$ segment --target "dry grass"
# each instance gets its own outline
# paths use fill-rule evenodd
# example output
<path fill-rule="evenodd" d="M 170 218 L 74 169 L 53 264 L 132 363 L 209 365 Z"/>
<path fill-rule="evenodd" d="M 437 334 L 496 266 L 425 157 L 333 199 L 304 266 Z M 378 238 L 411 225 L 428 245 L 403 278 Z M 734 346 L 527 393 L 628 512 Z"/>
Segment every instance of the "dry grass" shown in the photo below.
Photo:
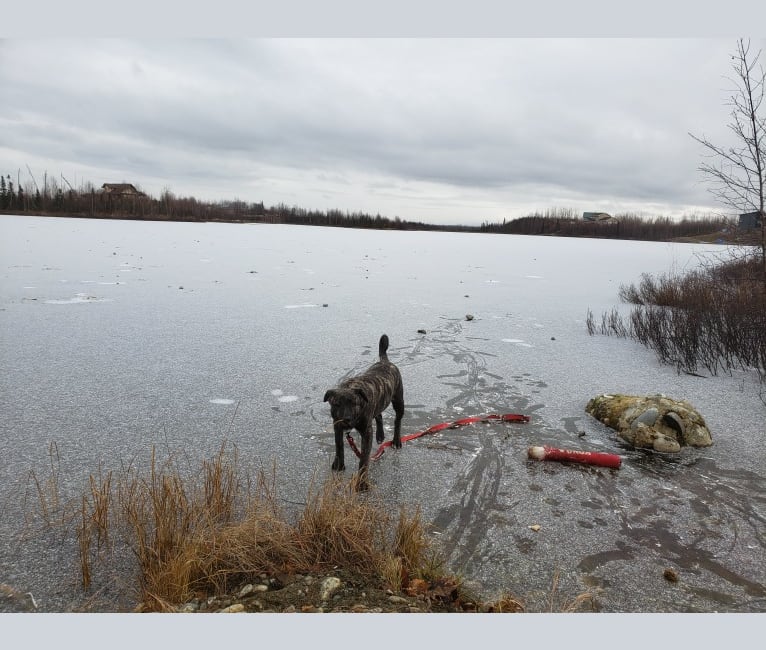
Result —
<path fill-rule="evenodd" d="M 160 463 L 153 450 L 147 470 L 143 473 L 133 466 L 124 469 L 115 482 L 111 473 L 91 476 L 79 510 L 78 537 L 82 585 L 86 589 L 91 585 L 95 564 L 111 562 L 116 545 L 129 547 L 138 562 L 139 596 L 145 610 L 166 611 L 197 596 L 224 593 L 260 574 L 307 572 L 340 567 L 388 588 L 399 589 L 411 578 L 437 577 L 441 566 L 428 540 L 419 511 L 392 513 L 371 494 L 359 494 L 352 484 L 333 477 L 320 487 L 309 491 L 305 508 L 293 523 L 282 513 L 276 487 L 276 470 L 260 471 L 255 481 L 243 480 L 235 454 L 229 455 L 223 447 L 212 460 L 204 461 L 200 472 L 183 472 L 171 458 Z"/>
<path fill-rule="evenodd" d="M 65 523 L 66 517 L 66 509 L 62 507 L 60 496 L 60 477 L 61 473 L 60 458 L 56 442 L 51 442 L 48 449 L 49 465 L 49 475 L 45 480 L 41 480 L 34 471 L 30 471 L 29 480 L 34 486 L 39 506 L 39 513 L 47 526 L 52 527 L 60 523 Z"/>
<path fill-rule="evenodd" d="M 551 589 L 549 596 L 549 612 L 573 613 L 580 611 L 587 606 L 592 611 L 597 611 L 597 607 L 596 594 L 589 591 L 578 594 L 575 598 L 561 602 L 558 598 L 557 594 L 560 577 L 560 572 L 557 568 L 553 574 Z"/>

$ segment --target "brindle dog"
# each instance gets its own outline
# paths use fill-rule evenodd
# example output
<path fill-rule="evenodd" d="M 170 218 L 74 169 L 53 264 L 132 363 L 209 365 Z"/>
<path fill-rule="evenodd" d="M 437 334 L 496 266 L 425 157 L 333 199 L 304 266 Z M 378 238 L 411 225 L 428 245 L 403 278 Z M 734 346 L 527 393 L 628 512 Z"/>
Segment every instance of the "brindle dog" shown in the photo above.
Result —
<path fill-rule="evenodd" d="M 401 376 L 397 367 L 389 361 L 386 353 L 389 345 L 388 335 L 383 334 L 379 342 L 379 361 L 375 363 L 362 374 L 342 381 L 336 388 L 328 390 L 325 394 L 324 401 L 330 403 L 334 427 L 336 453 L 331 470 L 340 471 L 345 470 L 344 455 L 344 433 L 354 428 L 361 434 L 362 442 L 357 488 L 364 490 L 368 487 L 367 470 L 372 444 L 372 420 L 376 422 L 376 441 L 381 444 L 385 438 L 381 413 L 392 403 L 395 413 L 394 435 L 392 443 L 394 447 L 401 448 L 400 432 L 402 419 L 404 412 L 403 387 Z"/>

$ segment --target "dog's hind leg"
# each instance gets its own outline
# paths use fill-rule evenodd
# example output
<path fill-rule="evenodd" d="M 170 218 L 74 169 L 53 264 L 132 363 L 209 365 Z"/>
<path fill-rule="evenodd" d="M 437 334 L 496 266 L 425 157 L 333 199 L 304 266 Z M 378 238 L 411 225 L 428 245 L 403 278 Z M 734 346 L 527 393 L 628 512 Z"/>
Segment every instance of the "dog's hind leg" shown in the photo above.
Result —
<path fill-rule="evenodd" d="M 378 414 L 375 418 L 376 426 L 376 443 L 381 443 L 385 440 L 385 435 L 384 431 L 383 424 L 382 414 Z"/>
<path fill-rule="evenodd" d="M 395 448 L 402 448 L 401 437 L 401 424 L 404 413 L 403 385 L 400 383 L 392 399 L 392 403 L 395 413 L 394 435 L 392 443 Z"/>

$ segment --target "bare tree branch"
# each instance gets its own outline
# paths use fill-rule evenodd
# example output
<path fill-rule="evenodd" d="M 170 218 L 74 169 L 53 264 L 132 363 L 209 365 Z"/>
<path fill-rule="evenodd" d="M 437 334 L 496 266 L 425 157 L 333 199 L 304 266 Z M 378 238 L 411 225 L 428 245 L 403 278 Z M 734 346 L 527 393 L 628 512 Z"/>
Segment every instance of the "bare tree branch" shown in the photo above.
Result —
<path fill-rule="evenodd" d="M 735 136 L 736 144 L 724 147 L 713 143 L 704 137 L 688 134 L 707 150 L 707 155 L 715 161 L 701 164 L 699 168 L 710 184 L 710 192 L 719 202 L 741 212 L 758 212 L 760 216 L 761 235 L 760 253 L 764 284 L 764 292 L 766 292 L 766 213 L 764 209 L 764 192 L 766 188 L 766 117 L 762 110 L 766 88 L 766 73 L 760 62 L 761 50 L 752 55 L 750 40 L 738 39 L 736 54 L 732 56 L 732 68 L 734 72 L 732 94 L 726 103 L 731 109 L 731 120 L 727 126 Z"/>

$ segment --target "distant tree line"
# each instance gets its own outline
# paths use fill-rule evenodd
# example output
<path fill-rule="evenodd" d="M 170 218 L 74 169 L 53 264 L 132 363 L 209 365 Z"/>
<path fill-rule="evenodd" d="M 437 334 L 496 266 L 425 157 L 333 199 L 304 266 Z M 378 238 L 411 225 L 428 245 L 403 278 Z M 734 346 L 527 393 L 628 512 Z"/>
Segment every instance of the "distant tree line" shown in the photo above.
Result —
<path fill-rule="evenodd" d="M 142 192 L 135 194 L 124 194 L 105 192 L 88 181 L 75 190 L 62 175 L 61 181 L 45 174 L 42 189 L 33 177 L 23 187 L 20 181 L 14 184 L 10 175 L 0 176 L 0 211 L 10 213 L 57 216 L 167 221 L 208 221 L 274 223 L 378 229 L 452 231 L 476 232 L 480 229 L 475 226 L 448 226 L 424 223 L 357 212 L 351 212 L 334 209 L 323 211 L 306 209 L 281 203 L 275 206 L 265 207 L 263 202 L 247 202 L 239 200 L 208 202 L 191 197 L 178 197 L 166 187 L 158 199 Z"/>
<path fill-rule="evenodd" d="M 45 173 L 39 185 L 29 169 L 29 179 L 22 185 L 19 173 L 15 184 L 9 174 L 0 177 L 0 212 L 37 215 L 165 221 L 209 221 L 306 225 L 378 229 L 471 232 L 488 233 L 665 241 L 681 237 L 690 237 L 718 232 L 732 225 L 727 219 L 714 217 L 686 218 L 676 222 L 667 217 L 647 218 L 631 214 L 617 215 L 614 221 L 598 222 L 585 221 L 575 209 L 559 208 L 499 223 L 485 222 L 479 226 L 439 225 L 363 213 L 332 209 L 324 211 L 307 209 L 282 203 L 267 208 L 263 202 L 247 202 L 239 200 L 208 202 L 191 197 L 177 196 L 166 187 L 157 199 L 145 193 L 125 194 L 106 192 L 87 181 L 75 189 L 63 175 L 58 178 Z"/>
<path fill-rule="evenodd" d="M 572 209 L 564 208 L 531 215 L 496 224 L 484 223 L 481 227 L 481 232 L 512 234 L 619 239 L 653 241 L 666 241 L 678 238 L 699 236 L 718 232 L 734 226 L 732 220 L 722 217 L 685 217 L 678 221 L 665 217 L 646 218 L 635 214 L 618 214 L 612 219 L 605 221 L 586 221 Z"/>

